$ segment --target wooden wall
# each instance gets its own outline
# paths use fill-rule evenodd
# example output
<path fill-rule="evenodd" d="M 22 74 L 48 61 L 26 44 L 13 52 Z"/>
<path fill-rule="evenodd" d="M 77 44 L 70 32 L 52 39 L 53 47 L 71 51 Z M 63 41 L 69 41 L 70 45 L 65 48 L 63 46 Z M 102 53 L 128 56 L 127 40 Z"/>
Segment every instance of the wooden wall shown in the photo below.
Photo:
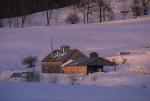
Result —
<path fill-rule="evenodd" d="M 63 73 L 66 74 L 87 74 L 87 70 L 86 66 L 65 66 L 67 67 L 63 67 Z"/>
<path fill-rule="evenodd" d="M 63 63 L 59 62 L 42 62 L 42 73 L 62 73 L 63 72 L 62 69 L 61 64 Z"/>

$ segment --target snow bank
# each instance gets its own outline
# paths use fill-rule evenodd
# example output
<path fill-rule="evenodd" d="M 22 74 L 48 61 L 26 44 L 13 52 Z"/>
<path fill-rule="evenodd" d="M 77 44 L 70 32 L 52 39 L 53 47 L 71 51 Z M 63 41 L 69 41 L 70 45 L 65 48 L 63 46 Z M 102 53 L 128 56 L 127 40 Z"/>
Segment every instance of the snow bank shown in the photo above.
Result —
<path fill-rule="evenodd" d="M 72 85 L 77 84 L 76 81 L 78 82 L 78 81 L 82 80 L 82 77 L 86 75 L 68 75 L 64 74 L 50 73 L 42 73 L 41 76 L 41 82 L 49 82 L 59 84 L 68 85 Z"/>
<path fill-rule="evenodd" d="M 2 71 L 4 72 L 0 72 L 0 80 L 6 80 L 10 79 L 10 78 L 12 74 L 12 72 L 10 71 Z"/>
<path fill-rule="evenodd" d="M 49 83 L 39 83 L 13 82 L 0 82 L 0 99 L 3 101 L 113 101 L 149 101 L 150 97 L 150 91 L 149 89 L 141 88 L 130 88 L 112 87 L 105 87 L 87 86 L 71 86 L 67 85 L 67 86 L 62 85 L 58 85 Z"/>
<path fill-rule="evenodd" d="M 47 82 L 56 83 L 61 82 L 62 78 L 67 82 L 66 78 L 65 80 L 66 75 L 64 74 L 50 73 L 41 73 L 41 79 L 40 77 L 41 82 Z M 65 84 L 64 82 L 63 84 Z"/>
<path fill-rule="evenodd" d="M 150 79 L 150 75 L 148 74 L 143 74 L 131 72 L 126 73 L 116 72 L 112 72 L 106 73 L 98 72 L 100 73 L 96 73 L 89 75 L 72 75 L 56 74 L 43 74 L 43 78 L 45 78 L 41 81 L 45 81 L 48 82 L 46 81 L 53 83 L 67 85 L 92 85 L 108 87 L 131 87 L 146 88 L 150 88 L 150 81 L 147 81 Z"/>
<path fill-rule="evenodd" d="M 146 86 L 144 87 L 150 88 L 149 83 L 150 85 L 150 81 L 146 81 L 149 79 L 150 79 L 150 75 L 146 75 L 135 73 L 130 73 L 132 72 L 126 73 L 121 73 L 113 72 L 115 73 L 111 72 L 113 73 L 97 73 L 93 75 L 90 75 L 84 78 L 84 80 L 79 83 L 82 85 L 89 85 L 104 86 L 117 87 L 121 86 L 119 87 L 141 87 Z"/>
<path fill-rule="evenodd" d="M 148 67 L 136 65 L 137 66 L 135 66 L 131 68 L 129 68 L 129 71 L 134 72 L 146 74 L 150 74 L 150 67 Z"/>
<path fill-rule="evenodd" d="M 115 61 L 118 65 L 117 66 L 117 71 L 125 73 L 123 72 L 136 72 L 144 74 L 149 74 L 150 72 L 150 66 L 149 62 L 150 58 L 150 48 L 143 47 L 141 48 L 136 48 L 122 51 L 118 52 L 117 51 L 114 55 L 113 53 L 113 56 L 107 57 L 105 57 L 111 61 Z M 122 54 L 119 53 L 124 53 Z"/>

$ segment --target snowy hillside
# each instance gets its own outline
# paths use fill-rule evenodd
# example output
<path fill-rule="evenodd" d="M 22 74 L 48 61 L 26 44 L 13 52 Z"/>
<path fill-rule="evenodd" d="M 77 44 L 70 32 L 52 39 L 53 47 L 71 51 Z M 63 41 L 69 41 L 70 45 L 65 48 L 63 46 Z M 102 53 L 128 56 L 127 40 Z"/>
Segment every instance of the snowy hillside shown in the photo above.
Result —
<path fill-rule="evenodd" d="M 50 39 L 53 39 L 54 43 L 54 47 L 55 49 L 63 45 L 69 45 L 73 48 L 79 49 L 88 55 L 90 52 L 95 51 L 99 53 L 99 55 L 107 58 L 111 60 L 114 59 L 119 64 L 117 67 L 117 73 L 99 74 L 99 73 L 93 76 L 81 77 L 81 81 L 79 76 L 77 84 L 84 85 L 88 85 L 111 86 L 125 86 L 144 87 L 149 88 L 150 81 L 149 83 L 150 63 L 149 64 L 150 56 L 150 27 L 149 25 L 150 21 L 150 17 L 144 17 L 140 18 L 131 20 L 123 20 L 110 22 L 99 24 L 89 24 L 83 25 L 83 24 L 59 26 L 55 27 L 56 26 L 50 27 L 44 27 L 38 26 L 40 27 L 18 28 L 10 29 L 6 28 L 0 29 L 0 71 L 3 73 L 0 73 L 0 79 L 3 80 L 9 79 L 12 70 L 24 70 L 24 68 L 21 64 L 22 59 L 30 55 L 37 56 L 39 59 L 39 61 L 43 58 L 51 51 L 50 44 Z M 70 81 L 70 77 L 63 75 L 64 76 L 58 77 L 58 83 L 63 84 L 69 84 L 73 81 Z M 50 83 L 54 77 L 47 75 L 48 78 L 42 78 L 41 82 L 42 81 L 47 82 L 50 78 Z M 126 64 L 120 64 L 123 58 L 127 59 Z M 37 69 L 41 70 L 40 62 L 39 63 Z M 119 54 L 124 52 L 130 53 L 122 55 Z M 114 85 L 109 83 L 115 81 Z M 93 81 L 93 78 L 97 80 Z M 107 83 L 109 85 L 103 85 Z M 138 73 L 131 73 L 136 72 Z M 103 77 L 103 79 L 100 78 Z"/>
<path fill-rule="evenodd" d="M 28 15 L 25 24 L 25 28 L 6 28 L 9 26 L 8 19 L 3 19 L 4 24 L 4 28 L 0 28 L 0 100 L 5 101 L 149 101 L 150 97 L 150 16 L 142 16 L 132 20 L 132 16 L 128 15 L 127 19 L 123 20 L 119 10 L 122 4 L 120 2 L 116 3 L 115 1 L 121 1 L 119 0 L 112 0 L 111 5 L 115 13 L 114 17 L 114 21 L 98 23 L 98 17 L 93 14 L 90 18 L 92 22 L 91 24 L 82 24 L 83 19 L 83 15 L 78 10 L 78 15 L 80 18 L 79 24 L 70 25 L 66 24 L 65 19 L 70 13 L 74 12 L 73 7 L 68 7 L 54 10 L 51 21 L 50 26 L 43 26 L 46 22 L 45 16 L 45 12 L 35 13 L 37 14 Z M 51 52 L 51 39 L 53 42 L 53 48 L 56 49 L 63 45 L 69 45 L 73 49 L 78 49 L 84 53 L 88 56 L 90 52 L 97 52 L 100 56 L 117 63 L 116 70 L 115 72 L 113 67 L 104 67 L 104 72 L 99 72 L 87 75 L 82 74 L 76 75 L 72 75 L 53 73 L 40 73 L 41 65 L 40 61 Z M 38 56 L 38 62 L 35 68 L 40 77 L 40 82 L 26 82 L 23 80 L 15 78 L 11 78 L 12 72 L 20 72 L 25 70 L 25 66 L 22 65 L 22 60 L 29 56 Z M 15 25 L 21 22 L 19 16 L 17 19 L 13 17 L 13 27 L 17 27 Z M 126 0 L 126 6 L 130 6 L 131 0 Z"/>
<path fill-rule="evenodd" d="M 39 27 L 22 28 L 10 29 L 6 28 L 0 29 L 0 70 L 9 70 L 22 69 L 21 65 L 20 64 L 23 58 L 28 56 L 31 55 L 38 56 L 39 60 L 40 60 L 46 56 L 50 51 L 51 50 L 50 45 L 50 39 L 53 39 L 54 43 L 54 47 L 55 49 L 62 45 L 69 45 L 73 48 L 77 48 L 84 52 L 88 54 L 89 52 L 94 51 L 98 52 L 100 56 L 107 56 L 112 55 L 120 51 L 137 48 L 137 49 L 147 47 L 150 43 L 150 33 L 149 35 L 150 29 L 149 25 L 150 21 L 150 17 L 143 17 L 145 18 L 140 18 L 133 20 L 115 21 L 110 23 L 94 24 L 90 24 L 84 25 L 80 24 L 74 25 L 69 25 L 54 27 Z M 149 50 L 147 50 L 141 54 L 145 54 L 145 56 L 149 55 Z"/>
<path fill-rule="evenodd" d="M 150 97 L 149 89 L 150 81 L 150 62 L 149 64 L 150 56 L 150 25 L 150 17 L 146 17 L 142 18 L 127 20 L 122 20 L 110 22 L 99 24 L 98 23 L 92 24 L 82 25 L 84 24 L 71 25 L 43 27 L 43 26 L 36 27 L 20 28 L 15 28 L 11 29 L 7 28 L 0 29 L 0 81 L 0 90 L 0 99 L 4 101 L 34 101 L 32 100 L 41 101 L 47 101 L 51 100 L 56 101 L 100 101 L 112 101 L 112 99 L 116 101 L 149 101 Z M 73 48 L 77 48 L 79 49 L 88 55 L 92 51 L 98 52 L 100 56 L 103 56 L 111 60 L 114 59 L 119 64 L 117 67 L 117 72 L 103 73 L 96 73 L 93 75 L 87 75 L 89 76 L 82 75 L 76 76 L 53 74 L 42 74 L 40 83 L 28 83 L 9 80 L 13 70 L 23 70 L 24 68 L 21 64 L 22 59 L 30 55 L 38 56 L 39 60 L 45 57 L 51 50 L 50 45 L 50 39 L 53 39 L 54 43 L 54 48 L 57 48 L 62 45 L 69 45 Z M 123 58 L 127 59 L 126 64 L 121 64 Z M 40 63 L 39 61 L 37 69 L 41 69 Z M 126 54 L 120 55 L 120 53 L 130 53 Z M 94 86 L 86 86 L 88 85 L 96 85 Z M 52 83 L 58 83 L 56 84 L 50 84 Z M 56 85 L 58 84 L 64 84 L 62 85 Z M 73 81 L 75 77 L 75 81 Z M 76 86 L 81 85 L 83 86 Z"/>

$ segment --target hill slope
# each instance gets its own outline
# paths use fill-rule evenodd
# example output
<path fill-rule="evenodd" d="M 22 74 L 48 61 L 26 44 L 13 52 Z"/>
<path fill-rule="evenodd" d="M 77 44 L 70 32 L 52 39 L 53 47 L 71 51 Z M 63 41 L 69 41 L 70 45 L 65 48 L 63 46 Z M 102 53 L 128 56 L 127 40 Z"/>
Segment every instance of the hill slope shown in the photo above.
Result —
<path fill-rule="evenodd" d="M 53 27 L 37 27 L 10 29 L 5 28 L 0 30 L 0 68 L 1 70 L 6 69 L 19 69 L 21 68 L 20 63 L 23 58 L 28 56 L 29 55 L 33 55 L 38 56 L 40 60 L 41 59 L 49 53 L 51 49 L 50 48 L 50 39 L 53 39 L 54 47 L 55 49 L 62 45 L 69 45 L 73 48 L 77 48 L 83 51 L 88 54 L 89 52 L 94 51 L 98 52 L 101 56 L 108 55 L 118 51 L 133 48 L 140 48 L 150 44 L 150 27 L 149 25 L 150 21 L 150 17 L 144 17 L 146 18 L 141 18 L 133 20 L 115 21 L 111 23 L 93 24 L 82 25 L 82 24 L 73 25 L 69 25 Z"/>

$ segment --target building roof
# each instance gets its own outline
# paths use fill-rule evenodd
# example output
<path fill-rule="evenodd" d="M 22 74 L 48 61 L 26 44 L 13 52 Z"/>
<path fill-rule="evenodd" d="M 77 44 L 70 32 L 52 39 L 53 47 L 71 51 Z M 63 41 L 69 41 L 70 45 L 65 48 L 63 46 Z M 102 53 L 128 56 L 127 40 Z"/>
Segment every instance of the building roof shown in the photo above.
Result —
<path fill-rule="evenodd" d="M 65 62 L 69 60 L 70 59 L 74 59 L 80 57 L 86 57 L 84 54 L 77 49 L 72 49 L 74 50 L 69 50 L 69 51 L 60 56 L 52 56 L 52 54 L 51 53 L 42 60 L 41 62 Z"/>
<path fill-rule="evenodd" d="M 101 57 L 88 57 L 84 58 L 78 58 L 74 60 L 70 63 L 65 66 L 112 66 L 117 65 L 115 63 Z"/>
<path fill-rule="evenodd" d="M 45 57 L 45 58 L 41 60 L 41 62 L 45 62 L 54 61 L 57 59 L 55 58 L 53 58 L 51 53 L 49 54 Z"/>

